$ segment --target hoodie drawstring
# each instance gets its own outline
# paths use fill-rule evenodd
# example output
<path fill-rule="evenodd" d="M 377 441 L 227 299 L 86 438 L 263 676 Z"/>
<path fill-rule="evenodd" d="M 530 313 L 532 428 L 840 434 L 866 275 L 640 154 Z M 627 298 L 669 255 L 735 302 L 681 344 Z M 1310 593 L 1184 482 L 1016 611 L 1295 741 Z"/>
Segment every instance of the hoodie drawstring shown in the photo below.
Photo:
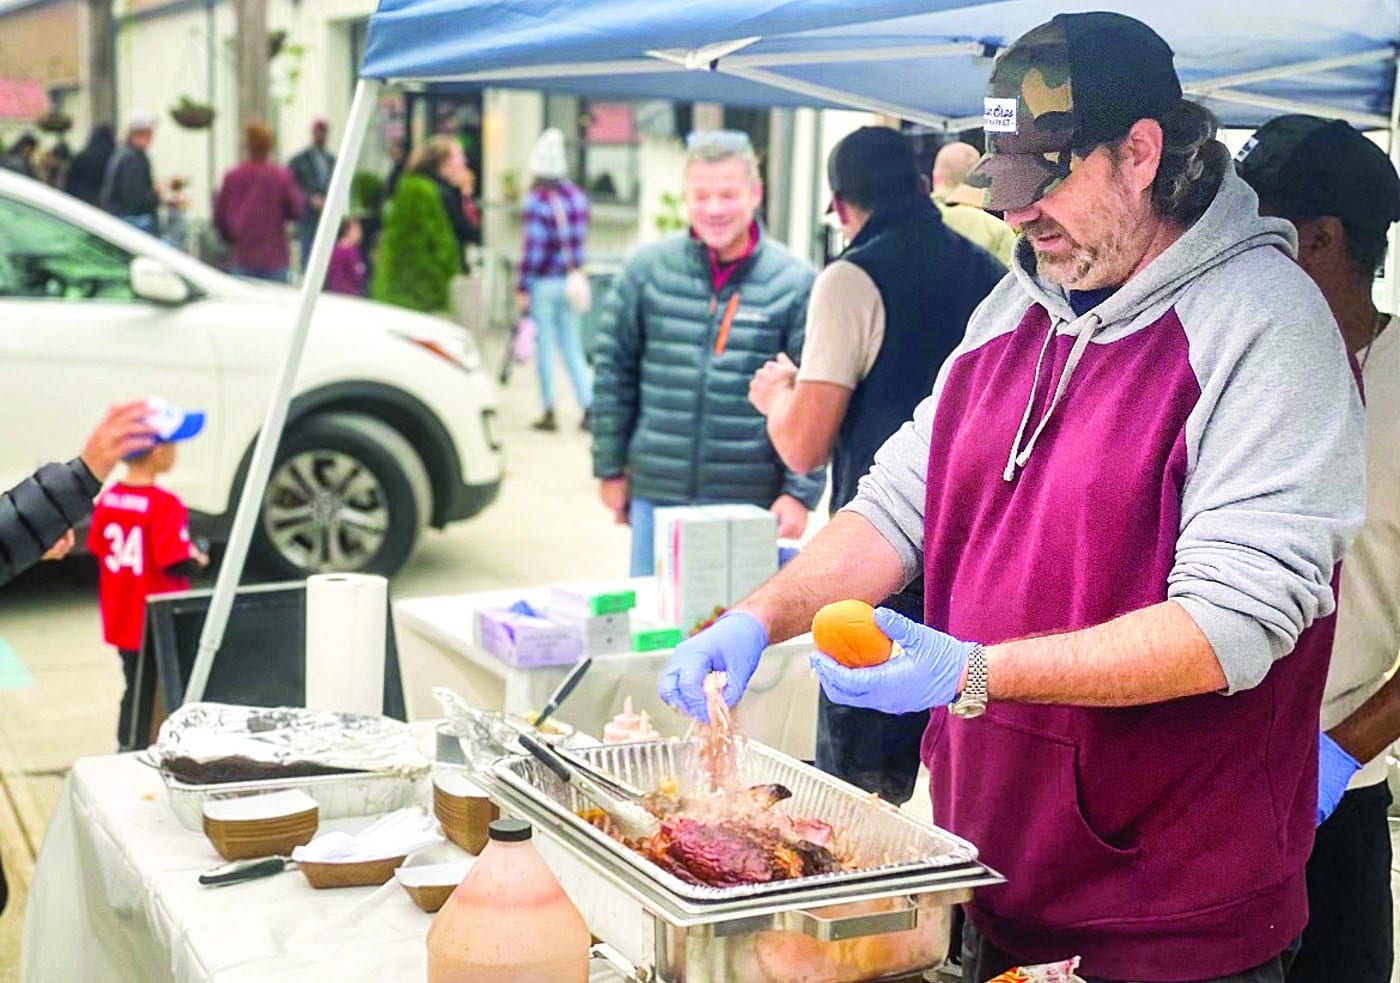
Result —
<path fill-rule="evenodd" d="M 1003 475 L 1004 482 L 1014 481 L 1017 469 L 1024 467 L 1032 453 L 1038 439 L 1045 428 L 1067 388 L 1071 376 L 1081 359 L 1093 335 L 1102 324 L 1097 315 L 1089 314 L 1087 323 L 1081 327 L 1061 374 L 1050 402 L 1024 447 L 1020 446 L 1031 415 L 1045 357 L 1057 332 L 1057 324 L 1052 321 L 1038 357 L 1026 407 L 1011 449 Z"/>

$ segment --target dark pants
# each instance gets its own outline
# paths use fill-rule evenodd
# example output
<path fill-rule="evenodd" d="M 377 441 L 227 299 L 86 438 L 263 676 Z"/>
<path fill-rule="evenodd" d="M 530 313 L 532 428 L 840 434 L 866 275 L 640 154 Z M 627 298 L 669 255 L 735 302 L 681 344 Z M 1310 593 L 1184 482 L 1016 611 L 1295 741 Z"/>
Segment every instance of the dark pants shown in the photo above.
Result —
<path fill-rule="evenodd" d="M 125 683 L 123 694 L 120 705 L 118 728 L 118 749 L 123 752 L 141 749 L 130 742 L 129 731 L 131 727 L 136 696 L 135 679 L 139 655 L 136 650 L 119 650 Z"/>
<path fill-rule="evenodd" d="M 817 720 L 816 767 L 867 791 L 876 793 L 887 802 L 900 806 L 912 796 L 920 761 L 919 752 L 921 739 L 930 719 L 927 711 L 896 715 L 833 703 L 820 691 Z"/>
<path fill-rule="evenodd" d="M 969 920 L 964 927 L 962 971 L 964 983 L 982 983 L 1025 962 L 998 949 L 979 934 Z M 1261 965 L 1235 974 L 1190 982 L 1195 983 L 1283 983 L 1288 965 L 1292 960 L 1297 944 L 1296 940 L 1285 952 Z M 1084 975 L 1081 970 L 1080 977 L 1087 983 L 1121 983 L 1125 982 Z M 1345 977 L 1333 976 L 1332 983 L 1342 983 Z M 1073 953 L 1067 952 L 1064 958 L 1069 958 Z"/>
<path fill-rule="evenodd" d="M 1314 847 L 1306 869 L 1310 919 L 1303 933 L 1301 952 L 1288 974 L 1288 983 L 1390 983 L 1394 957 L 1391 885 L 1392 852 L 1387 814 L 1392 798 L 1386 783 L 1348 791 L 1333 814 L 1318 828 Z"/>
<path fill-rule="evenodd" d="M 820 692 L 817 719 L 816 766 L 821 770 L 870 792 L 895 805 L 901 805 L 911 798 L 920 762 L 920 742 L 929 721 L 929 712 L 923 711 L 897 715 L 833 703 Z M 916 621 L 922 621 L 922 578 L 881 603 Z"/>

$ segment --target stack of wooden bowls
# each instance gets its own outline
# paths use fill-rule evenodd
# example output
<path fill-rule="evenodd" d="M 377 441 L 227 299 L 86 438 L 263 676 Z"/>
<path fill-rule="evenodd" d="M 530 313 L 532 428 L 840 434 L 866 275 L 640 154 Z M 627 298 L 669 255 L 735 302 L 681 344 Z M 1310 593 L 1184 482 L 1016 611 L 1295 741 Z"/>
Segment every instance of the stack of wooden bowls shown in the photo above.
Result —
<path fill-rule="evenodd" d="M 483 790 L 460 772 L 441 770 L 434 776 L 433 799 L 434 814 L 440 823 L 447 838 L 473 855 L 478 854 L 487 843 L 489 823 L 499 817 L 499 810 Z"/>

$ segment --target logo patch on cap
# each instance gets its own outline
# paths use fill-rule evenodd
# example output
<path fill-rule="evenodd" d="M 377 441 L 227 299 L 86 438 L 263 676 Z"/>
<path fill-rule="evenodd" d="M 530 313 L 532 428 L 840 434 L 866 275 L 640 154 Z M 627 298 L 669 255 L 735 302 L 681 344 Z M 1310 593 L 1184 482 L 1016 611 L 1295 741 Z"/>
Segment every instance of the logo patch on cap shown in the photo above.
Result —
<path fill-rule="evenodd" d="M 1241 148 L 1234 158 L 1236 163 L 1243 162 L 1250 153 L 1258 144 L 1258 136 L 1254 135 L 1249 138 Z"/>
<path fill-rule="evenodd" d="M 1017 118 L 1018 98 L 998 98 L 986 97 L 984 103 L 983 130 L 989 133 L 1010 133 L 1014 134 L 1018 132 Z"/>

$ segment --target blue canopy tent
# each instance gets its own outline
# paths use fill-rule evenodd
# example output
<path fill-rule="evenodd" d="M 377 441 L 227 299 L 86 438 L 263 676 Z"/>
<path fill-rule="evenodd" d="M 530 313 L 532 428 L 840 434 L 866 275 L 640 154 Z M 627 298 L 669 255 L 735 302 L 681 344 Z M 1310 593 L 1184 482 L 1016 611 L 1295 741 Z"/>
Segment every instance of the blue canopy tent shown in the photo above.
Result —
<path fill-rule="evenodd" d="M 200 698 L 222 635 L 286 412 L 310 319 L 380 82 L 411 81 L 522 88 L 613 98 L 661 98 L 755 106 L 815 106 L 869 110 L 955 132 L 980 125 L 984 87 L 995 53 L 1020 34 L 1058 12 L 1112 8 L 1150 23 L 1171 44 L 1187 96 L 1206 103 L 1228 127 L 1253 127 L 1282 112 L 1303 112 L 1346 119 L 1362 128 L 1396 130 L 1396 53 L 1400 38 L 1400 0 L 1354 0 L 1330 5 L 1313 0 L 1175 0 L 1122 0 L 1112 3 L 1072 0 L 436 0 L 382 0 L 369 25 L 365 57 L 317 237 L 308 260 L 294 337 L 254 452 L 189 685 L 190 700 Z"/>

